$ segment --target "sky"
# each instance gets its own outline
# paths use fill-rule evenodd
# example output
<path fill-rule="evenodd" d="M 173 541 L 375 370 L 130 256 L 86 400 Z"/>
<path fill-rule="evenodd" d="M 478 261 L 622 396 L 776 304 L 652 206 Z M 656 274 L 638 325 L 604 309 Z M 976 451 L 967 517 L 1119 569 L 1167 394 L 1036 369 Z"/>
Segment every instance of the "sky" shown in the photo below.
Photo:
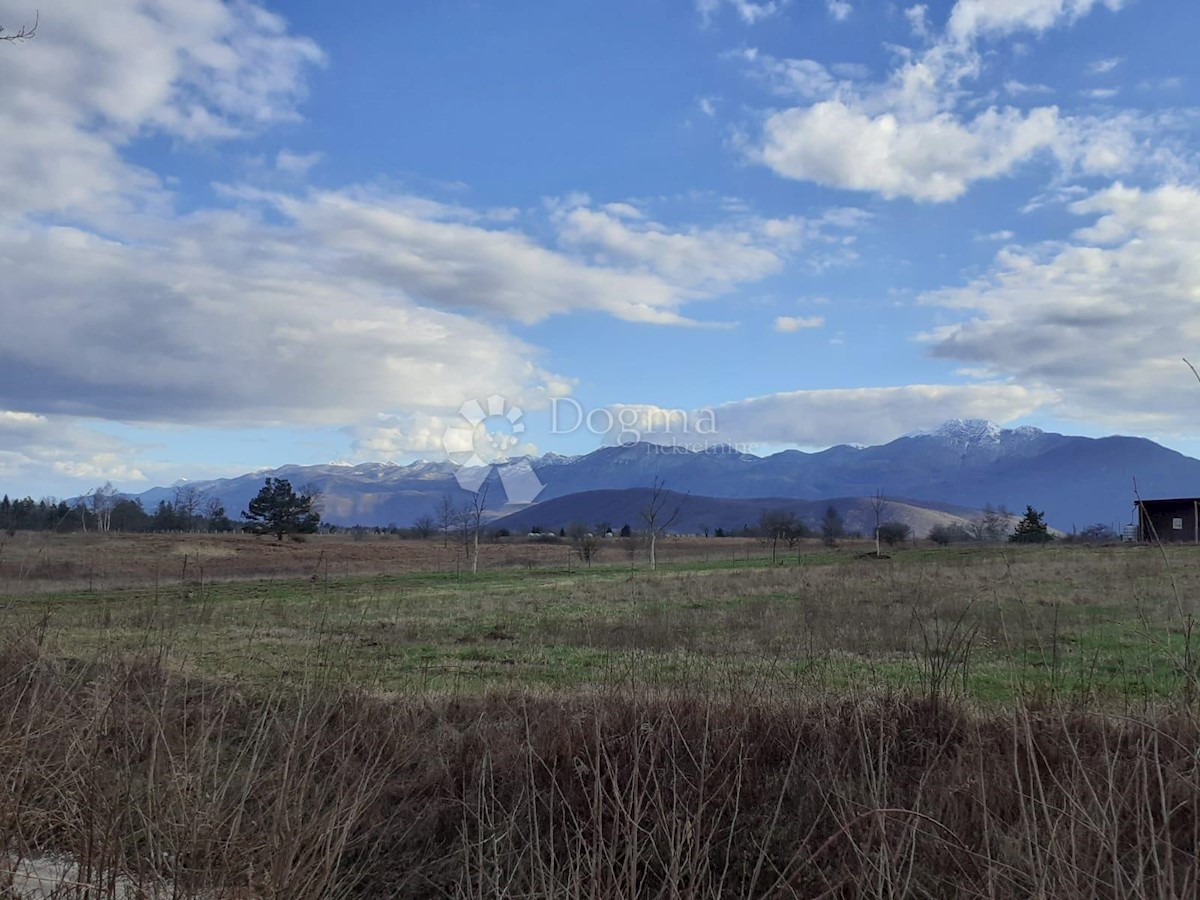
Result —
<path fill-rule="evenodd" d="M 1086 435 L 1141 434 L 1199 456 L 1200 385 L 1182 359 L 1200 362 L 1200 75 L 1193 53 L 1200 8 L 1193 0 L 947 0 L 909 5 L 878 0 L 534 0 L 523 2 L 108 0 L 101 15 L 89 0 L 0 0 L 0 24 L 10 32 L 37 21 L 34 39 L 0 46 L 0 485 L 6 493 L 69 496 L 108 481 L 125 491 L 282 465 L 442 458 L 466 423 L 501 453 L 577 453 L 632 436 L 735 445 L 753 452 L 884 441 L 958 416 Z"/>

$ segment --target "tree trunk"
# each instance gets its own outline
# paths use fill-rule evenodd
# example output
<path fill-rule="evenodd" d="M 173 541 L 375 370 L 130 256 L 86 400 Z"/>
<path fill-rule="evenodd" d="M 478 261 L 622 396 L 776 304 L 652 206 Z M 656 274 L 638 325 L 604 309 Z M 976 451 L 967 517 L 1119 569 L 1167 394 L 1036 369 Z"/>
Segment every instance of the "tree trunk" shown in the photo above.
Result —
<path fill-rule="evenodd" d="M 472 574 L 476 574 L 478 569 L 479 545 L 479 527 L 477 526 L 474 531 L 473 544 L 472 569 Z"/>
<path fill-rule="evenodd" d="M 652 570 L 656 570 L 656 535 L 652 530 L 649 540 L 649 562 Z"/>

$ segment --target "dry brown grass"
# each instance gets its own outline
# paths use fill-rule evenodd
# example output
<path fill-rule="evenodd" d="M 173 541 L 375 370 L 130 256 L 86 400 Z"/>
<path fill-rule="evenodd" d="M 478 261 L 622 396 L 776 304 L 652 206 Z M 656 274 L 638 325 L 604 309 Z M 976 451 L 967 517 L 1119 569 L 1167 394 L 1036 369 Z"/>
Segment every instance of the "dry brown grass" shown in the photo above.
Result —
<path fill-rule="evenodd" d="M 29 864 L 67 877 L 54 896 L 77 898 L 560 897 L 717 898 L 806 897 L 1196 897 L 1200 827 L 1200 734 L 1192 658 L 1179 646 L 1200 592 L 1200 556 L 1187 547 L 1160 555 L 1135 548 L 910 553 L 889 561 L 857 560 L 853 547 L 786 566 L 697 564 L 652 572 L 617 566 L 585 573 L 501 563 L 477 578 L 393 573 L 393 554 L 441 549 L 388 540 L 278 543 L 242 538 L 95 538 L 45 550 L 58 563 L 97 552 L 111 562 L 104 587 L 24 573 L 9 583 L 0 610 L 0 871 L 14 873 L 9 895 L 27 896 Z M 205 570 L 114 591 L 186 559 Z M 430 669 L 454 669 L 454 680 L 426 678 Z"/>
<path fill-rule="evenodd" d="M 329 572 L 338 576 L 469 571 L 469 553 L 459 540 L 414 540 L 371 534 L 358 537 L 348 534 L 306 536 L 302 542 L 242 534 L 120 534 L 21 532 L 12 537 L 0 533 L 0 591 L 108 590 L 178 581 L 182 578 L 225 580 L 272 577 L 300 577 Z M 518 537 L 480 545 L 480 566 L 482 570 L 577 569 L 582 565 L 567 541 L 541 544 Z M 742 538 L 715 540 L 671 536 L 660 543 L 660 555 L 667 563 L 761 557 L 764 551 L 758 541 Z M 643 550 L 631 554 L 619 539 L 603 542 L 596 564 L 625 565 L 644 562 Z"/>
<path fill-rule="evenodd" d="M 269 898 L 364 897 L 1192 897 L 1196 892 L 1200 791 L 1196 720 L 1177 711 L 1132 720 L 1051 707 L 988 715 L 914 697 L 732 704 L 693 692 L 664 696 L 497 695 L 459 701 L 417 697 L 386 700 L 324 689 L 249 694 L 227 685 L 170 676 L 152 662 L 70 665 L 45 659 L 32 645 L 0 655 L 0 773 L 7 800 L 0 808 L 0 849 L 10 861 L 66 853 L 79 865 L 63 897 L 118 897 L 117 885 L 134 885 L 144 896 Z"/>

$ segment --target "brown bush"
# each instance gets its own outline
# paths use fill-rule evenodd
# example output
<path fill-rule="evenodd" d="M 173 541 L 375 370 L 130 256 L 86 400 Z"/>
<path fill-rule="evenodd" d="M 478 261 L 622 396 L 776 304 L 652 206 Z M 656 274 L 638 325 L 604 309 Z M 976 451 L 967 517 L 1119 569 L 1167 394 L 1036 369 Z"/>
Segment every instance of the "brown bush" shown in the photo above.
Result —
<path fill-rule="evenodd" d="M 374 698 L 313 683 L 301 689 L 243 688 L 167 673 L 154 662 L 52 662 L 33 645 L 0 654 L 0 840 L 9 861 L 66 856 L 76 865 L 60 896 L 117 897 L 132 884 L 146 896 L 211 897 L 948 897 L 1167 897 L 1195 895 L 1198 816 L 1197 721 L 1182 710 L 1123 717 L 1051 706 L 984 715 L 951 704 L 903 696 L 738 705 L 697 695 L 491 696 L 467 699 Z"/>

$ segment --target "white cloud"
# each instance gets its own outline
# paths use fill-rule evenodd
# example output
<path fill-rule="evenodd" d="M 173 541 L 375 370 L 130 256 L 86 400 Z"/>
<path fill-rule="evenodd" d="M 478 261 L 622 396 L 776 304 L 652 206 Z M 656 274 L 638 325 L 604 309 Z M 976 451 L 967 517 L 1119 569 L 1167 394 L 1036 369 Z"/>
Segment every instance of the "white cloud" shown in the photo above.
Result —
<path fill-rule="evenodd" d="M 83 484 L 102 483 L 107 480 L 124 483 L 146 481 L 147 477 L 132 448 L 113 438 L 70 418 L 45 416 L 23 412 L 0 410 L 0 483 L 15 488 L 51 473 L 56 481 Z"/>
<path fill-rule="evenodd" d="M 323 154 L 319 152 L 304 154 L 297 153 L 283 148 L 276 156 L 275 165 L 278 170 L 288 175 L 300 177 L 305 176 L 311 168 L 323 159 Z"/>
<path fill-rule="evenodd" d="M 961 361 L 974 368 L 1040 390 L 1051 390 L 1062 396 L 1058 414 L 1110 424 L 1123 431 L 1178 432 L 1193 428 L 1199 390 L 1180 358 L 1197 356 L 1200 345 L 1200 191 L 1190 186 L 1165 186 L 1152 191 L 1116 185 L 1071 204 L 1070 211 L 1093 219 L 1067 242 L 1001 250 L 988 274 L 965 285 L 927 294 L 923 300 L 962 314 L 962 321 L 938 328 L 926 336 L 935 355 Z"/>
<path fill-rule="evenodd" d="M 642 439 L 662 443 L 789 444 L 824 446 L 840 443 L 881 443 L 913 430 L 934 427 L 951 418 L 984 418 L 1003 423 L 1028 415 L 1055 399 L 1053 392 L 1000 383 L 960 385 L 917 385 L 792 391 L 744 399 L 700 410 L 678 411 L 651 405 L 629 405 L 612 408 L 614 421 L 620 423 L 609 436 L 610 443 L 618 441 L 617 427 L 635 428 Z"/>
<path fill-rule="evenodd" d="M 993 242 L 1007 242 L 1013 240 L 1016 236 L 1014 232 L 1010 230 L 1002 230 L 985 234 L 977 235 L 975 240 Z"/>
<path fill-rule="evenodd" d="M 1176 76 L 1152 80 L 1144 80 L 1138 83 L 1138 89 L 1144 91 L 1169 91 L 1178 90 L 1184 83 L 1183 78 Z"/>
<path fill-rule="evenodd" d="M 1085 72 L 1090 75 L 1098 75 L 1108 73 L 1114 70 L 1124 62 L 1124 57 L 1112 57 L 1094 61 L 1087 66 Z"/>
<path fill-rule="evenodd" d="M 1048 86 L 1040 84 L 1027 84 L 1014 79 L 1010 79 L 1005 82 L 1004 87 L 1005 92 L 1012 96 L 1021 96 L 1027 94 L 1046 94 L 1053 93 L 1053 89 Z"/>
<path fill-rule="evenodd" d="M 137 137 L 159 133 L 181 140 L 222 139 L 298 118 L 297 106 L 305 94 L 305 72 L 324 57 L 313 41 L 288 34 L 283 19 L 249 2 L 226 4 L 216 0 L 114 0 L 105 4 L 101 15 L 89 0 L 63 0 L 55 5 L 53 17 L 45 16 L 37 38 L 4 58 L 5 97 L 0 113 L 0 209 L 56 211 L 93 215 L 105 210 L 127 213 L 133 191 L 142 204 L 154 200 L 160 186 L 156 175 L 121 160 L 119 149 Z"/>
<path fill-rule="evenodd" d="M 227 138 L 297 117 L 307 69 L 324 59 L 315 43 L 289 34 L 282 20 L 247 2 L 228 6 L 214 0 L 114 0 L 99 18 L 82 1 L 64 4 L 60 21 L 6 59 L 6 97 L 0 115 L 0 258 L 5 262 L 5 328 L 0 331 L 0 407 L 45 415 L 106 418 L 141 423 L 350 425 L 401 409 L 422 416 L 445 415 L 467 397 L 499 392 L 530 408 L 570 389 L 570 381 L 539 366 L 540 350 L 513 336 L 506 325 L 584 309 L 645 323 L 685 323 L 682 306 L 774 272 L 808 243 L 828 258 L 846 258 L 857 216 L 844 210 L 831 210 L 828 219 L 759 219 L 743 212 L 721 225 L 668 228 L 627 202 L 592 208 L 585 199 L 556 207 L 533 227 L 560 236 L 562 250 L 546 246 L 515 226 L 521 214 L 509 209 L 479 210 L 400 193 L 358 188 L 305 192 L 269 192 L 246 185 L 217 187 L 224 205 L 178 213 L 158 176 L 125 160 L 126 146 L 147 135 L 166 134 L 181 142 Z M 318 159 L 286 149 L 275 158 L 276 171 L 299 177 Z"/>
<path fill-rule="evenodd" d="M 918 4 L 904 10 L 905 16 L 913 33 L 919 37 L 927 37 L 930 33 L 930 26 L 928 18 L 928 7 L 924 4 Z"/>
<path fill-rule="evenodd" d="M 891 113 L 871 114 L 835 100 L 777 113 L 767 121 L 758 158 L 781 176 L 838 187 L 876 192 L 889 199 L 903 196 L 926 201 L 950 201 L 964 194 L 973 181 L 1003 175 L 1041 151 L 1053 149 L 1060 138 L 1060 123 L 1056 108 L 1036 109 L 1027 114 L 1013 109 L 990 109 L 966 122 L 947 112 L 908 122 Z"/>
<path fill-rule="evenodd" d="M 791 316 L 780 316 L 774 320 L 774 330 L 783 333 L 789 333 L 809 329 L 815 329 L 823 327 L 825 323 L 824 317 L 818 316 L 803 317 Z"/>
<path fill-rule="evenodd" d="M 710 118 L 716 116 L 716 107 L 714 98 L 708 97 L 700 97 L 697 102 L 699 107 L 704 115 Z"/>
<path fill-rule="evenodd" d="M 812 59 L 781 59 L 760 53 L 754 48 L 748 48 L 729 55 L 749 64 L 751 73 L 763 81 L 771 92 L 790 99 L 810 101 L 827 99 L 846 92 L 852 87 L 847 82 L 833 74 L 831 69 Z"/>
<path fill-rule="evenodd" d="M 1124 0 L 957 0 L 951 12 L 946 31 L 951 39 L 961 43 L 969 43 L 981 37 L 1000 37 L 1020 32 L 1040 33 L 1063 24 L 1068 24 L 1088 14 L 1094 7 L 1101 6 L 1114 11 L 1124 6 Z"/>
<path fill-rule="evenodd" d="M 786 5 L 787 0 L 696 0 L 696 8 L 700 15 L 703 23 L 707 25 L 724 4 L 730 6 L 744 23 L 752 25 L 775 15 Z"/>
<path fill-rule="evenodd" d="M 1085 15 L 1096 3 L 1091 0 L 957 0 L 943 35 L 922 52 L 902 51 L 888 79 L 877 83 L 834 75 L 831 69 L 813 60 L 779 60 L 755 51 L 742 52 L 743 61 L 778 94 L 800 101 L 800 105 L 768 114 L 757 140 L 746 142 L 747 155 L 783 177 L 852 190 L 875 192 L 889 199 L 904 197 L 930 202 L 945 202 L 962 196 L 975 181 L 1004 177 L 1039 157 L 1069 172 L 1112 174 L 1129 170 L 1143 154 L 1132 135 L 1139 125 L 1133 116 L 1088 117 L 1065 115 L 1055 105 L 1023 110 L 1008 106 L 990 106 L 977 113 L 966 85 L 981 74 L 986 58 L 973 46 L 976 39 L 1027 30 L 1037 32 Z M 1010 80 L 1005 89 L 1012 95 L 1046 91 L 1044 87 Z M 926 12 L 917 6 L 910 10 L 910 20 L 927 29 Z M 1118 0 L 1108 0 L 1102 5 L 1117 8 Z"/>
<path fill-rule="evenodd" d="M 840 22 L 845 21 L 849 18 L 853 11 L 853 7 L 851 3 L 846 0 L 826 0 L 827 9 L 830 15 L 836 20 Z"/>
<path fill-rule="evenodd" d="M 619 215 L 585 206 L 559 209 L 557 216 L 560 241 L 569 248 L 586 253 L 589 263 L 599 266 L 618 266 L 652 275 L 697 292 L 719 292 L 741 282 L 754 281 L 780 271 L 789 257 L 808 245 L 826 246 L 829 258 L 846 257 L 853 230 L 861 224 L 864 215 L 858 210 L 835 208 L 818 218 L 767 219 L 746 215 L 714 227 L 674 230 L 643 216 Z"/>
<path fill-rule="evenodd" d="M 454 416 L 439 416 L 407 413 L 403 414 L 381 414 L 368 421 L 351 426 L 347 430 L 353 439 L 353 448 L 356 459 L 388 461 L 416 455 L 437 458 L 443 457 L 445 453 L 443 437 L 448 428 L 463 426 L 462 421 Z"/>
<path fill-rule="evenodd" d="M 1082 91 L 1083 95 L 1091 99 L 1100 100 L 1108 100 L 1120 94 L 1120 88 L 1095 88 Z"/>
<path fill-rule="evenodd" d="M 9 327 L 0 332 L 0 359 L 11 376 L 0 385 L 0 405 L 37 412 L 95 416 L 129 421 L 234 424 L 248 421 L 339 424 L 380 411 L 399 408 L 432 409 L 453 407 L 466 396 L 498 390 L 530 402 L 553 390 L 558 380 L 536 367 L 536 351 L 492 324 L 416 302 L 365 254 L 355 261 L 337 248 L 314 251 L 324 238 L 313 225 L 266 225 L 250 212 L 205 212 L 177 222 L 161 220 L 157 240 L 123 243 L 74 228 L 0 228 L 0 256 L 12 256 L 6 290 L 29 301 L 7 309 Z M 52 355 L 37 348 L 57 347 Z"/>

